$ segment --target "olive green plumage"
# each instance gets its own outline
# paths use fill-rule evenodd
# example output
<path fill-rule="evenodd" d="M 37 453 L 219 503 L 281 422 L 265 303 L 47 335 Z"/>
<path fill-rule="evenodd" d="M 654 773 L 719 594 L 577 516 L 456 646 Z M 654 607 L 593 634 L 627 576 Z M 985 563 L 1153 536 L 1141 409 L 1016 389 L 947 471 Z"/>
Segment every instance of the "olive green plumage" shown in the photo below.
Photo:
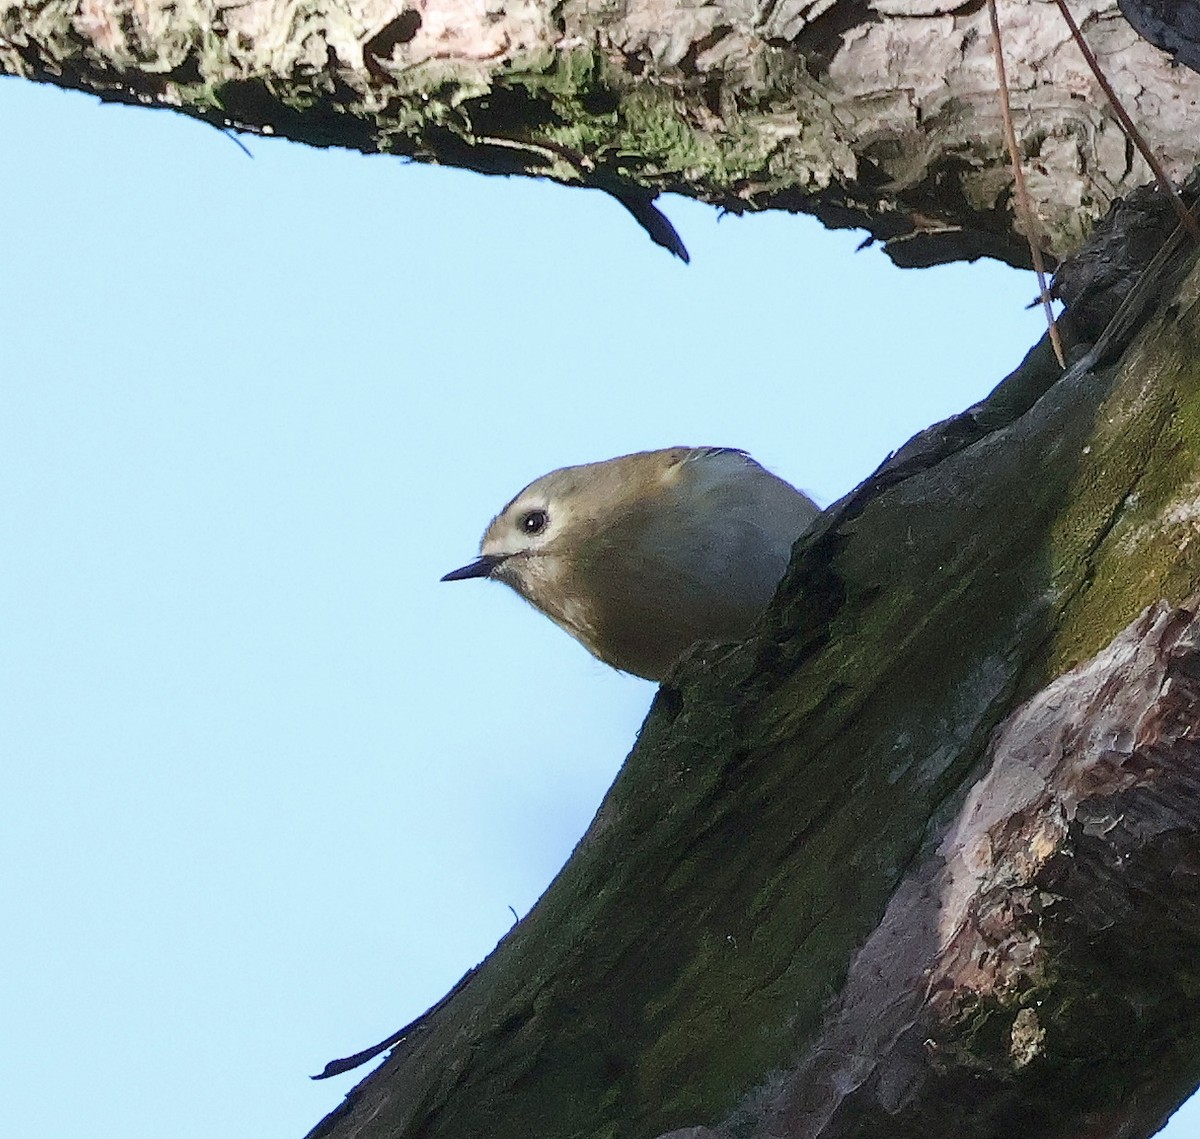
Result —
<path fill-rule="evenodd" d="M 619 669 L 657 681 L 684 650 L 696 642 L 737 640 L 747 636 L 786 569 L 792 545 L 819 512 L 813 501 L 736 449 L 675 447 L 556 470 L 534 481 L 503 508 L 485 531 L 478 560 L 445 576 L 444 581 L 486 576 L 505 582 L 576 638 L 599 659 Z"/>

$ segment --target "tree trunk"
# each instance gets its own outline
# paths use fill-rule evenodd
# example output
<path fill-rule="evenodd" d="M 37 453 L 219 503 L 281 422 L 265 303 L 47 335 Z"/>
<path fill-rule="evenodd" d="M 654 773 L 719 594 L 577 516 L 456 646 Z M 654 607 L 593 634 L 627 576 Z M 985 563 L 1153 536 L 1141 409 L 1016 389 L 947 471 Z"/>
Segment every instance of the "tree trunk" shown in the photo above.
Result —
<path fill-rule="evenodd" d="M 983 404 L 918 436 L 804 537 L 758 636 L 743 646 L 694 650 L 664 683 L 633 752 L 579 848 L 535 909 L 446 1000 L 402 1034 L 390 1059 L 313 1132 L 311 1139 L 491 1139 L 833 1137 L 1145 1136 L 1154 1133 L 1200 1075 L 1200 602 L 1200 268 L 1178 283 L 1188 252 L 1174 273 L 1150 272 L 1162 291 L 1136 337 L 1094 346 L 1060 377 L 1044 344 Z"/>
<path fill-rule="evenodd" d="M 356 0 L 352 3 L 276 5 L 268 0 L 0 0 L 0 70 L 121 100 L 173 108 L 212 122 L 314 144 L 409 156 L 488 172 L 530 174 L 629 195 L 670 189 L 736 212 L 777 208 L 815 213 L 829 226 L 864 226 L 900 264 L 917 265 L 987 255 L 1026 265 L 1026 241 L 1016 233 L 986 11 L 981 3 L 950 0 L 721 0 L 694 2 L 571 0 L 563 4 L 450 3 L 446 0 Z M 1039 239 L 1053 259 L 1075 248 L 1113 199 L 1149 179 L 1123 136 L 1052 2 L 1000 0 L 1009 74 L 1031 190 L 1044 232 Z M 1200 162 L 1194 119 L 1200 77 L 1137 37 L 1111 0 L 1073 0 L 1073 9 L 1117 89 L 1177 177 Z"/>

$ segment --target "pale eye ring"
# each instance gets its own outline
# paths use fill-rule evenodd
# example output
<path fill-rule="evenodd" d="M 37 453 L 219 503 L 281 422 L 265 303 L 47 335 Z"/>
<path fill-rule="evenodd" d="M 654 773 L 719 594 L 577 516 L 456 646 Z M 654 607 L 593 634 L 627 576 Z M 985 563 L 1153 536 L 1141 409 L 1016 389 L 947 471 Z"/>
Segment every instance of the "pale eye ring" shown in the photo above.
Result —
<path fill-rule="evenodd" d="M 519 521 L 520 528 L 527 535 L 538 535 L 544 531 L 549 521 L 548 513 L 541 509 L 534 509 L 524 514 Z"/>

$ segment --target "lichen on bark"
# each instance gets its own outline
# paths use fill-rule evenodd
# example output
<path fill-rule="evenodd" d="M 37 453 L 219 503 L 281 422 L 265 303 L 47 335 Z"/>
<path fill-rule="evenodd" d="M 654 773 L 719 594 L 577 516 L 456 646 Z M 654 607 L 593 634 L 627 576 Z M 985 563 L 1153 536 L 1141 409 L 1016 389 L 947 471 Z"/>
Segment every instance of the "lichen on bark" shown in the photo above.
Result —
<path fill-rule="evenodd" d="M 813 212 L 828 225 L 865 227 L 901 265 L 990 255 L 1025 265 L 1029 253 L 1014 221 L 984 6 L 903 0 L 817 4 L 637 0 L 620 6 L 579 0 L 553 5 L 472 0 L 348 0 L 333 7 L 302 0 L 86 0 L 0 0 L 0 71 L 95 92 L 104 98 L 174 109 L 219 125 L 288 137 L 309 144 L 409 156 L 489 172 L 547 177 L 572 185 L 673 190 L 733 211 L 780 209 Z M 1115 197 L 1147 181 L 1051 4 L 1000 0 L 1027 176 L 1044 232 L 1039 239 L 1052 260 L 1075 248 Z M 1200 161 L 1190 110 L 1200 98 L 1200 78 L 1136 37 L 1110 0 L 1087 0 L 1074 8 L 1113 82 L 1176 175 Z"/>

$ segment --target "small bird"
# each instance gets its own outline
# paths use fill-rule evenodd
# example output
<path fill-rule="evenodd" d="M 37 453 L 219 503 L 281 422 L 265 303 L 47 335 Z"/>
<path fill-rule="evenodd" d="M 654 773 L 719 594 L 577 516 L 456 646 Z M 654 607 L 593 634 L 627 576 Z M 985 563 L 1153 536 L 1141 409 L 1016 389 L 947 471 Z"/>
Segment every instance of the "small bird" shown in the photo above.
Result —
<path fill-rule="evenodd" d="M 443 582 L 485 577 L 506 583 L 582 643 L 595 656 L 614 668 L 659 681 L 682 652 L 697 642 L 745 639 L 787 568 L 792 545 L 820 512 L 814 501 L 737 449 L 714 447 L 672 447 L 556 470 L 532 482 L 505 506 L 485 530 L 477 560 L 442 577 Z"/>

